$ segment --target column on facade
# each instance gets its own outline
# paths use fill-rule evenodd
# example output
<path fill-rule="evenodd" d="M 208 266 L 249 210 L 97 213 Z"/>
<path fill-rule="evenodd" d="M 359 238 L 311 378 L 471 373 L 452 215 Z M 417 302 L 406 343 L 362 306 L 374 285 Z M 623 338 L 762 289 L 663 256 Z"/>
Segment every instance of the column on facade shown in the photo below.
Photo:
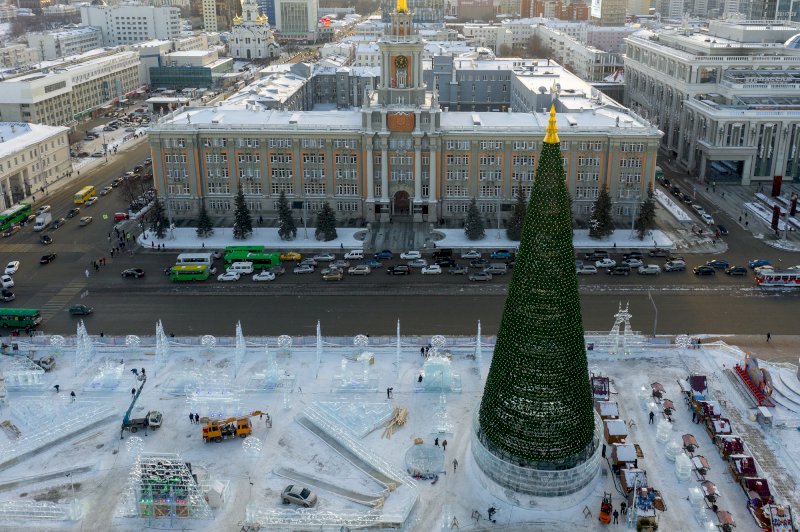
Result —
<path fill-rule="evenodd" d="M 422 199 L 422 166 L 421 143 L 421 138 L 415 138 L 414 141 L 415 146 L 414 177 L 414 196 L 415 202 L 420 202 Z"/>
<path fill-rule="evenodd" d="M 775 132 L 776 136 L 774 150 L 773 148 L 774 158 L 774 168 L 773 175 L 784 175 L 788 156 L 788 146 L 790 130 L 790 125 L 782 123 L 778 123 Z"/>
<path fill-rule="evenodd" d="M 743 160 L 742 178 L 741 185 L 750 185 L 752 177 L 752 165 L 754 156 L 748 156 Z"/>
<path fill-rule="evenodd" d="M 387 128 L 387 113 L 385 109 L 381 111 L 381 130 L 386 132 Z"/>
<path fill-rule="evenodd" d="M 415 111 L 415 112 L 414 132 L 419 132 L 420 124 L 420 111 Z"/>
<path fill-rule="evenodd" d="M 388 186 L 388 139 L 384 137 L 381 141 L 381 200 L 387 203 L 389 199 L 388 194 L 389 193 Z M 386 116 L 384 112 L 383 116 Z"/>
<path fill-rule="evenodd" d="M 372 139 L 369 139 L 367 147 L 367 158 L 366 162 L 367 170 L 366 186 L 367 194 L 367 201 L 374 201 L 374 173 L 373 152 Z"/>
<path fill-rule="evenodd" d="M 435 143 L 431 139 L 429 156 L 430 154 L 429 199 L 429 203 L 435 203 L 438 201 L 437 194 L 437 172 L 436 163 L 437 155 Z"/>

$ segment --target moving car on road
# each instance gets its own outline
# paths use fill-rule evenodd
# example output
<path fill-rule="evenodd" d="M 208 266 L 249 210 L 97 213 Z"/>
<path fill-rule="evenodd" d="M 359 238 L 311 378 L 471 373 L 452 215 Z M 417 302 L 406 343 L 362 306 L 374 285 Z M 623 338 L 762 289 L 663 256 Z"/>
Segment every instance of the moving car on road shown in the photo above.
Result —
<path fill-rule="evenodd" d="M 411 272 L 411 268 L 407 265 L 398 265 L 396 266 L 392 266 L 387 269 L 387 274 L 392 275 L 409 275 Z"/>
<path fill-rule="evenodd" d="M 422 254 L 418 251 L 406 251 L 408 252 L 401 253 L 400 258 L 403 260 L 413 260 L 420 259 Z"/>
<path fill-rule="evenodd" d="M 661 267 L 655 264 L 649 264 L 647 265 L 643 265 L 638 268 L 638 273 L 641 275 L 657 275 L 661 273 Z"/>
<path fill-rule="evenodd" d="M 374 258 L 379 260 L 392 259 L 393 257 L 393 253 L 390 249 L 385 249 L 377 253 L 375 253 Z"/>
<path fill-rule="evenodd" d="M 140 268 L 130 268 L 122 271 L 120 276 L 127 278 L 127 277 L 140 278 L 144 278 L 145 274 L 144 270 Z"/>
<path fill-rule="evenodd" d="M 585 264 L 575 269 L 578 275 L 592 275 L 598 273 L 598 268 L 593 265 L 587 265 Z"/>
<path fill-rule="evenodd" d="M 10 261 L 5 268 L 4 273 L 7 275 L 11 275 L 15 274 L 18 270 L 20 265 L 20 261 Z"/>
<path fill-rule="evenodd" d="M 93 221 L 93 217 L 89 216 L 85 216 L 81 218 L 80 217 L 79 226 L 83 227 L 86 226 Z"/>
<path fill-rule="evenodd" d="M 322 279 L 326 281 L 341 281 L 344 277 L 343 271 L 336 269 L 338 270 L 333 270 L 326 273 L 322 275 Z"/>
<path fill-rule="evenodd" d="M 490 281 L 492 278 L 492 274 L 485 272 L 477 272 L 475 273 L 471 273 L 468 277 L 469 281 L 473 281 L 477 282 L 484 281 Z"/>
<path fill-rule="evenodd" d="M 371 272 L 371 267 L 364 265 L 357 265 L 348 269 L 348 275 L 369 275 Z"/>
<path fill-rule="evenodd" d="M 612 268 L 616 266 L 616 262 L 612 259 L 608 258 L 605 258 L 596 262 L 595 261 L 595 266 L 599 269 L 605 269 Z"/>
<path fill-rule="evenodd" d="M 700 276 L 710 275 L 714 275 L 716 271 L 713 267 L 705 265 L 701 266 L 698 266 L 693 269 L 694 274 Z"/>
<path fill-rule="evenodd" d="M 71 306 L 68 310 L 70 315 L 83 316 L 89 315 L 93 312 L 94 308 L 86 305 L 79 304 Z"/>
<path fill-rule="evenodd" d="M 302 257 L 300 253 L 292 251 L 288 251 L 290 252 L 281 253 L 280 258 L 281 261 L 301 261 Z"/>
<path fill-rule="evenodd" d="M 755 259 L 748 262 L 748 266 L 752 269 L 754 269 L 758 267 L 767 265 L 771 265 L 770 261 L 766 259 Z"/>
<path fill-rule="evenodd" d="M 313 273 L 316 269 L 312 266 L 307 264 L 305 265 L 301 265 L 297 266 L 293 269 L 293 273 L 296 274 L 306 274 Z"/>
<path fill-rule="evenodd" d="M 748 271 L 746 267 L 740 266 L 733 266 L 726 269 L 725 273 L 731 276 L 746 276 Z"/>
<path fill-rule="evenodd" d="M 468 267 L 462 264 L 457 264 L 448 269 L 448 273 L 451 275 L 466 275 L 468 272 Z"/>
<path fill-rule="evenodd" d="M 252 276 L 252 280 L 258 282 L 266 282 L 275 280 L 276 276 L 273 272 L 267 270 L 263 270 L 263 271 Z"/>
<path fill-rule="evenodd" d="M 49 253 L 45 255 L 43 255 L 40 259 L 40 264 L 48 264 L 55 260 L 56 258 L 56 254 L 54 253 Z"/>
<path fill-rule="evenodd" d="M 709 261 L 705 264 L 708 266 L 719 269 L 725 269 L 729 267 L 730 266 L 729 262 L 721 259 L 716 259 Z"/>
<path fill-rule="evenodd" d="M 421 273 L 425 275 L 425 274 L 429 274 L 436 275 L 441 274 L 442 272 L 441 266 L 437 264 L 432 264 L 434 265 L 429 265 L 421 269 Z"/>
<path fill-rule="evenodd" d="M 218 281 L 222 282 L 226 282 L 239 281 L 240 277 L 239 273 L 231 271 L 227 271 L 227 272 L 220 274 L 217 278 Z"/>

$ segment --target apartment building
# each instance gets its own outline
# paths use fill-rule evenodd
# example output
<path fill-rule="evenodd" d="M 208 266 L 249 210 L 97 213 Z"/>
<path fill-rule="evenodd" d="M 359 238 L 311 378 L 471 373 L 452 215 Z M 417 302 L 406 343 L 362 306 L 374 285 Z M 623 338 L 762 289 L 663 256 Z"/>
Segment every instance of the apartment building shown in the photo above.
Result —
<path fill-rule="evenodd" d="M 98 27 L 76 26 L 53 31 L 28 33 L 27 36 L 28 46 L 33 49 L 38 50 L 43 60 L 55 60 L 70 56 L 77 55 L 104 46 L 102 31 Z"/>
<path fill-rule="evenodd" d="M 117 6 L 97 5 L 81 5 L 81 23 L 85 26 L 91 26 L 99 28 L 103 36 L 103 42 L 105 46 L 128 45 L 155 39 L 166 40 L 174 40 L 180 36 L 180 9 L 176 7 L 156 7 L 141 5 L 121 5 Z"/>

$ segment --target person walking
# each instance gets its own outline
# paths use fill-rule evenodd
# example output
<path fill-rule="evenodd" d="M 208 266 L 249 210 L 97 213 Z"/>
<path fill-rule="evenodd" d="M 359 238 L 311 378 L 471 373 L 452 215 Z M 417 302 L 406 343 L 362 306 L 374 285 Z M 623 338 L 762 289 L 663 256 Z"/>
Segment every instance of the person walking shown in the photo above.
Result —
<path fill-rule="evenodd" d="M 85 271 L 85 277 L 88 279 L 90 275 L 89 271 L 87 268 Z"/>
<path fill-rule="evenodd" d="M 649 416 L 649 424 L 653 424 L 654 423 L 654 419 L 655 415 L 653 411 L 650 411 Z"/>
<path fill-rule="evenodd" d="M 435 437 L 434 445 L 437 447 L 439 447 L 439 441 L 438 436 L 436 439 Z"/>
<path fill-rule="evenodd" d="M 200 418 L 199 413 L 195 413 L 194 417 L 196 425 L 200 423 Z"/>
<path fill-rule="evenodd" d="M 386 390 L 387 394 L 387 399 L 391 399 L 392 397 L 393 388 L 392 387 L 388 387 Z"/>
<path fill-rule="evenodd" d="M 456 516 L 453 516 L 453 519 L 451 523 L 450 528 L 456 528 L 460 530 L 459 524 L 457 519 Z"/>
<path fill-rule="evenodd" d="M 193 413 L 190 412 L 189 415 L 190 423 L 194 424 L 194 418 Z"/>
<path fill-rule="evenodd" d="M 72 391 L 70 392 L 71 402 L 74 402 L 76 398 L 76 395 L 74 391 Z"/>
<path fill-rule="evenodd" d="M 612 515 L 613 515 L 613 524 L 618 524 L 618 520 L 619 514 L 618 510 L 615 509 Z"/>
<path fill-rule="evenodd" d="M 57 384 L 53 386 L 57 394 L 58 392 L 59 394 L 60 389 L 60 385 L 58 384 Z"/>
<path fill-rule="evenodd" d="M 446 447 L 448 442 L 447 442 L 446 438 L 444 441 L 443 439 L 442 445 L 443 451 L 446 451 Z"/>
<path fill-rule="evenodd" d="M 458 462 L 457 459 L 454 458 L 452 464 L 453 462 L 453 468 L 454 474 L 456 471 L 458 466 Z"/>
<path fill-rule="evenodd" d="M 766 341 L 769 342 L 770 342 L 771 338 L 771 333 L 768 332 L 766 336 Z"/>

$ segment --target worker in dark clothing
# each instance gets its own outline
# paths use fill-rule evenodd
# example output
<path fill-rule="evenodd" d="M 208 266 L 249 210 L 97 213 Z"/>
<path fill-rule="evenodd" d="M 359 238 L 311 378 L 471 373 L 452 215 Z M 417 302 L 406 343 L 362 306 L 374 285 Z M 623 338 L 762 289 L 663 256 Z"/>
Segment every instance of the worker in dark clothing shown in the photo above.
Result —
<path fill-rule="evenodd" d="M 74 391 L 71 391 L 70 394 L 71 398 L 71 402 L 74 402 L 76 398 L 76 395 Z"/>
<path fill-rule="evenodd" d="M 194 417 L 192 413 L 190 412 L 189 416 L 190 422 L 190 423 L 194 423 Z"/>
<path fill-rule="evenodd" d="M 60 390 L 60 385 L 57 384 L 53 386 L 55 389 L 58 394 Z"/>
<path fill-rule="evenodd" d="M 195 423 L 199 424 L 200 420 L 200 418 L 199 413 L 195 413 L 194 418 L 195 419 Z"/>

